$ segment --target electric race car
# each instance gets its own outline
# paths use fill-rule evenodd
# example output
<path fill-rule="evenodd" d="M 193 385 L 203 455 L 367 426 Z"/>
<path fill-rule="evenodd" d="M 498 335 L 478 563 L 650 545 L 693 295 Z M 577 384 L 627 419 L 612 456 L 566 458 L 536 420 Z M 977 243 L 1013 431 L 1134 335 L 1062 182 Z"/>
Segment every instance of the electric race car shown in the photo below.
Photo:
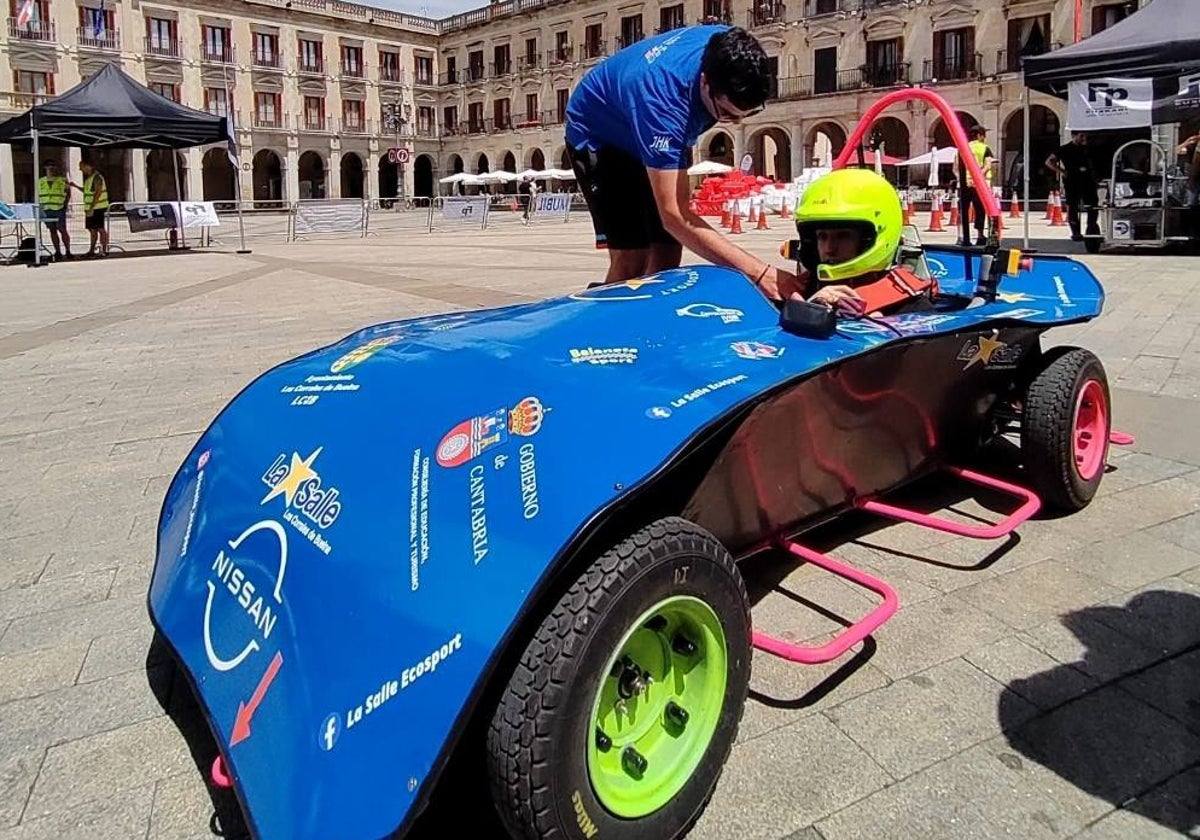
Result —
<path fill-rule="evenodd" d="M 532 304 L 381 324 L 267 371 L 237 396 L 200 437 L 165 494 L 149 600 L 151 619 L 188 677 L 220 751 L 213 778 L 234 788 L 252 834 L 262 838 L 372 840 L 410 829 L 456 751 L 483 757 L 498 817 L 514 837 L 676 838 L 687 832 L 708 801 L 734 740 L 747 693 L 752 646 L 799 663 L 831 661 L 857 645 L 896 611 L 897 595 L 887 584 L 801 544 L 803 531 L 855 509 L 983 538 L 1002 536 L 1045 505 L 1070 511 L 1085 507 L 1101 482 L 1110 438 L 1110 395 L 1101 362 L 1083 348 L 1042 348 L 1045 330 L 1098 317 L 1104 292 L 1088 268 L 1069 259 L 986 249 L 921 246 L 910 231 L 900 254 L 913 274 L 938 281 L 931 309 L 814 326 L 805 314 L 775 307 L 739 273 L 716 267 L 686 268 Z M 756 633 L 738 561 L 772 544 L 880 594 L 880 607 L 819 648 Z M 898 488 L 940 469 L 1014 496 L 1014 512 L 994 525 L 964 525 L 905 510 L 887 498 Z M 967 470 L 983 444 L 1010 432 L 1019 435 L 1024 486 Z M 961 143 L 967 145 L 954 114 L 937 101 Z M 881 107 L 875 107 L 846 148 L 851 149 Z"/>

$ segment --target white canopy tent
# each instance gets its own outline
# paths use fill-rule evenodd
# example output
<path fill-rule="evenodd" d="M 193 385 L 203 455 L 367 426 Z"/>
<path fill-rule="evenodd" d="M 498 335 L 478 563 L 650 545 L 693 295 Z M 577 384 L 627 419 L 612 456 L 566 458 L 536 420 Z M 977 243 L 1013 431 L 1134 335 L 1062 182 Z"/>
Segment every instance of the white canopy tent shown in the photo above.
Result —
<path fill-rule="evenodd" d="M 694 176 L 702 176 L 724 174 L 733 171 L 733 167 L 716 161 L 708 160 L 694 165 L 688 169 L 688 174 Z"/>

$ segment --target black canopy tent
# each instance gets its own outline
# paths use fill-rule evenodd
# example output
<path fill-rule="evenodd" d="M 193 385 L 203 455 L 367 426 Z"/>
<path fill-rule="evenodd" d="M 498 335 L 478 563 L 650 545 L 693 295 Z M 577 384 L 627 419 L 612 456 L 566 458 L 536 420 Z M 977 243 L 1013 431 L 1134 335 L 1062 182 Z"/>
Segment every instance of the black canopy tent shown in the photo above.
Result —
<path fill-rule="evenodd" d="M 1108 77 L 1149 79 L 1176 82 L 1180 76 L 1200 70 L 1200 15 L 1196 14 L 1197 0 L 1153 0 L 1149 4 L 1110 27 L 1088 38 L 1058 50 L 1022 59 L 1024 115 L 1024 233 L 1026 247 L 1029 239 L 1030 121 L 1030 89 L 1061 98 L 1067 98 L 1070 83 Z"/>
<path fill-rule="evenodd" d="M 142 85 L 112 64 L 107 65 L 72 89 L 0 124 L 0 142 L 33 147 L 35 196 L 40 167 L 39 146 L 101 148 L 178 149 L 229 142 L 232 135 L 227 118 L 192 109 L 164 97 Z M 40 263 L 41 226 L 38 222 L 34 264 Z M 177 160 L 172 153 L 178 195 L 181 201 Z"/>

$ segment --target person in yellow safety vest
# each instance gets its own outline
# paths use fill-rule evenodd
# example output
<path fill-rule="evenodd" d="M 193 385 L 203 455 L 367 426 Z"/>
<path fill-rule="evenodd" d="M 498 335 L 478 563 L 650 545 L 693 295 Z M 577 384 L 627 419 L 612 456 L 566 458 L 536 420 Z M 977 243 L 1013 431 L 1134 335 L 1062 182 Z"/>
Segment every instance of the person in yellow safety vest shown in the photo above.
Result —
<path fill-rule="evenodd" d="M 109 237 L 105 219 L 109 203 L 106 182 L 102 174 L 96 171 L 89 161 L 81 160 L 79 167 L 84 177 L 82 186 L 85 221 L 85 226 L 89 233 L 90 239 L 88 257 L 95 256 L 97 239 L 99 239 L 101 246 L 100 256 L 109 256 Z"/>
<path fill-rule="evenodd" d="M 38 201 L 44 223 L 48 229 L 53 247 L 55 261 L 63 258 L 63 247 L 67 259 L 71 259 L 70 238 L 67 227 L 67 206 L 69 202 L 69 182 L 65 175 L 61 174 L 58 161 L 51 159 L 43 164 L 44 175 L 38 180 Z"/>
<path fill-rule="evenodd" d="M 961 245 L 971 245 L 969 208 L 974 208 L 974 222 L 977 234 L 975 245 L 986 245 L 985 228 L 985 212 L 980 190 L 984 189 L 991 190 L 996 162 L 994 155 L 986 143 L 986 129 L 981 125 L 975 125 L 969 132 L 970 139 L 969 148 L 985 177 L 986 185 L 980 188 L 975 185 L 971 174 L 960 158 L 955 158 L 955 168 L 960 190 L 959 200 L 960 218 L 962 229 Z"/>

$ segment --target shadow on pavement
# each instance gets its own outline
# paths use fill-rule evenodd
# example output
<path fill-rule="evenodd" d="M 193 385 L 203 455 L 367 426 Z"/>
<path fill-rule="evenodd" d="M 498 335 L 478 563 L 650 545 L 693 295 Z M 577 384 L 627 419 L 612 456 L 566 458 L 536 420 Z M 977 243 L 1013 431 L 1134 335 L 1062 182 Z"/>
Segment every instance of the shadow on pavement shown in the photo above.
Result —
<path fill-rule="evenodd" d="M 1185 836 L 1195 836 L 1200 824 L 1200 786 L 1195 783 L 1200 762 L 1200 598 L 1185 592 L 1158 590 L 1138 594 L 1124 606 L 1094 606 L 1068 614 L 1061 620 L 1086 649 L 1081 660 L 1011 683 L 999 702 L 999 720 L 1012 748 L 1041 765 L 1088 793 Z M 1028 721 L 1027 699 L 1070 696 L 1084 674 L 1098 681 L 1088 690 Z M 1187 772 L 1190 777 L 1175 785 L 1170 783 Z"/>

